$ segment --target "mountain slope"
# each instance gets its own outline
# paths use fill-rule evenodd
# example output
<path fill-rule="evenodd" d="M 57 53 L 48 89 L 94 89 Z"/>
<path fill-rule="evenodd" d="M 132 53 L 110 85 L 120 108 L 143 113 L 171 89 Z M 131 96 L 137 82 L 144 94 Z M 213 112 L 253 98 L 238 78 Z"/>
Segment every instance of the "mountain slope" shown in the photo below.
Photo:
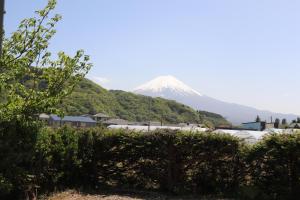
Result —
<path fill-rule="evenodd" d="M 234 124 L 240 124 L 244 122 L 253 121 L 258 114 L 263 120 L 269 120 L 271 116 L 274 118 L 278 118 L 282 119 L 285 118 L 290 121 L 296 118 L 296 115 L 275 113 L 268 111 L 264 111 L 253 108 L 246 106 L 224 102 L 201 94 L 178 80 L 174 77 L 170 78 L 170 76 L 161 76 L 139 87 L 134 90 L 135 93 L 140 94 L 146 95 L 154 97 L 163 97 L 167 99 L 177 100 L 176 101 L 190 106 L 195 109 L 199 110 L 203 110 L 220 114 L 228 120 Z M 182 90 L 182 85 L 184 85 L 185 90 Z"/>
<path fill-rule="evenodd" d="M 230 124 L 221 116 L 213 113 L 201 112 L 197 112 L 191 108 L 182 104 L 176 102 L 172 100 L 168 100 L 160 98 L 152 98 L 128 92 L 120 91 L 109 91 L 103 88 L 89 80 L 85 79 L 75 88 L 73 93 L 69 97 L 65 99 L 61 107 L 65 110 L 66 114 L 73 115 L 88 114 L 86 113 L 94 114 L 100 112 L 105 113 L 113 117 L 116 117 L 132 121 L 148 121 L 150 116 L 151 121 L 162 121 L 165 123 L 178 123 L 182 122 L 199 123 L 206 122 L 215 125 L 225 125 Z M 148 109 L 150 104 L 150 110 Z"/>

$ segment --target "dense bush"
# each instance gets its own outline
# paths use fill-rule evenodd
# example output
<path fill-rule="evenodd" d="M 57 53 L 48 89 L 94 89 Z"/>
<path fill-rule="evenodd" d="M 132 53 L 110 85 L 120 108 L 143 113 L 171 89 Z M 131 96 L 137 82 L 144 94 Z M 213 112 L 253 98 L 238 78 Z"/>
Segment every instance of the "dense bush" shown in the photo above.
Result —
<path fill-rule="evenodd" d="M 57 130 L 46 128 L 39 131 L 32 125 L 23 125 L 13 131 L 5 128 L 3 124 L 1 128 L 0 153 L 1 157 L 0 172 L 0 189 L 1 199 L 10 198 L 17 199 L 26 190 L 39 186 L 38 191 L 43 193 L 68 188 L 75 188 L 96 189 L 108 187 L 114 187 L 128 189 L 154 190 L 182 194 L 188 193 L 193 194 L 227 196 L 233 196 L 243 199 L 294 199 L 299 196 L 300 140 L 300 134 L 288 135 L 273 135 L 266 138 L 255 146 L 248 146 L 228 135 L 221 135 L 209 133 L 187 133 L 165 130 L 149 133 L 138 133 L 127 130 L 109 130 L 101 128 L 77 130 L 65 127 Z"/>
<path fill-rule="evenodd" d="M 168 191 L 169 192 L 193 192 L 203 194 L 227 194 L 235 190 L 239 185 L 238 173 L 239 163 L 239 140 L 228 136 L 209 134 L 201 134 L 183 133 L 165 130 L 160 132 L 154 132 L 149 134 L 145 134 L 123 131 L 106 131 L 101 134 L 92 131 L 88 131 L 81 133 L 79 152 L 82 163 L 83 175 L 89 177 L 90 181 L 85 178 L 85 185 L 89 185 L 98 186 L 102 185 L 118 187 L 122 187 Z"/>
<path fill-rule="evenodd" d="M 36 149 L 35 156 L 33 157 L 37 171 L 37 178 L 38 182 L 42 188 L 49 190 L 58 189 L 62 189 L 66 187 L 73 187 L 77 186 L 76 184 L 77 176 L 79 175 L 78 171 L 79 171 L 81 162 L 78 156 L 78 148 L 79 134 L 75 130 L 65 127 L 56 131 L 56 132 L 50 129 L 43 129 L 38 136 L 38 139 L 35 148 Z"/>
<path fill-rule="evenodd" d="M 300 195 L 300 134 L 286 135 L 271 135 L 249 150 L 248 154 L 246 158 L 249 166 L 248 168 L 252 189 L 252 193 L 251 195 L 253 199 L 261 198 L 266 199 L 280 199 L 284 200 L 289 199 L 299 199 Z"/>
<path fill-rule="evenodd" d="M 33 183 L 35 178 L 35 169 L 33 160 L 35 145 L 37 138 L 39 127 L 39 123 L 22 123 L 19 121 L 13 121 L 9 122 L 3 121 L 0 124 L 0 199 L 4 199 L 6 197 L 12 199 L 16 199 L 18 195 L 29 189 L 31 187 L 33 187 Z"/>

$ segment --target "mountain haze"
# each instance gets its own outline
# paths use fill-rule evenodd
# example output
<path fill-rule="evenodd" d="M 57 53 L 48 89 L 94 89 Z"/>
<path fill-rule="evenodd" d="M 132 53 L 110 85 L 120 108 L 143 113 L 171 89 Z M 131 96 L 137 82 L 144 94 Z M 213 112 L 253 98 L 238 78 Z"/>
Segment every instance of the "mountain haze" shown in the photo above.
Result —
<path fill-rule="evenodd" d="M 245 122 L 253 121 L 258 114 L 262 120 L 270 120 L 271 116 L 273 119 L 278 118 L 282 119 L 285 118 L 290 121 L 298 117 L 292 114 L 287 114 L 273 113 L 275 112 L 261 110 L 250 107 L 237 104 L 224 102 L 210 97 L 202 94 L 172 76 L 160 76 L 147 83 L 140 86 L 134 89 L 133 93 L 141 94 L 153 97 L 162 97 L 168 99 L 175 100 L 178 102 L 188 105 L 197 110 L 202 110 L 210 112 L 217 113 L 223 116 L 228 120 L 234 124 L 238 125 Z"/>

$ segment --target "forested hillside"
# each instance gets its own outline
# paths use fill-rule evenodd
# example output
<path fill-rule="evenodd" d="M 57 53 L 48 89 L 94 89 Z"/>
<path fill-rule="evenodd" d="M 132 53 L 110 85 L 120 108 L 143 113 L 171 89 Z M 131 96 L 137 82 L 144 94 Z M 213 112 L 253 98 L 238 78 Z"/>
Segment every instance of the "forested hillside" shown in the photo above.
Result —
<path fill-rule="evenodd" d="M 109 91 L 87 79 L 84 79 L 75 89 L 73 93 L 63 102 L 62 107 L 65 110 L 66 114 L 73 115 L 88 114 L 94 114 L 100 112 L 107 114 L 113 117 L 117 117 L 132 121 L 145 121 L 149 120 L 149 114 L 152 121 L 162 121 L 165 123 L 178 123 L 182 122 L 199 123 L 209 123 L 215 125 L 223 125 L 228 123 L 222 116 L 212 113 L 202 111 L 198 112 L 189 107 L 174 101 L 158 98 L 153 98 L 122 91 L 117 91 L 115 90 Z"/>

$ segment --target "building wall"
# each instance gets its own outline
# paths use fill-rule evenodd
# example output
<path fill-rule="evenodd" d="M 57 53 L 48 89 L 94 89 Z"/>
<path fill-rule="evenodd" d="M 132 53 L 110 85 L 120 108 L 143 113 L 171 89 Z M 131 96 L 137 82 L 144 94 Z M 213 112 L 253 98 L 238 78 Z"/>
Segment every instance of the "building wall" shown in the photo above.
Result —
<path fill-rule="evenodd" d="M 48 123 L 48 125 L 54 128 L 59 128 L 61 124 L 60 123 L 59 121 L 55 121 L 51 119 L 50 119 Z"/>
<path fill-rule="evenodd" d="M 49 121 L 48 125 L 54 128 L 58 128 L 65 125 L 76 128 L 95 127 L 98 124 L 94 123 L 84 122 L 75 122 L 63 121 L 59 121 L 49 120 Z"/>
<path fill-rule="evenodd" d="M 278 128 L 277 126 L 276 128 L 274 123 L 267 123 L 266 125 L 266 129 Z"/>
<path fill-rule="evenodd" d="M 248 123 L 242 124 L 242 128 L 251 130 L 255 130 L 260 131 L 264 129 L 265 129 L 265 125 L 263 125 L 263 122 L 255 122 L 251 123 Z"/>
<path fill-rule="evenodd" d="M 78 128 L 93 127 L 97 126 L 96 125 L 96 123 L 84 122 L 65 122 L 62 124 L 66 125 L 73 126 L 71 127 Z"/>

